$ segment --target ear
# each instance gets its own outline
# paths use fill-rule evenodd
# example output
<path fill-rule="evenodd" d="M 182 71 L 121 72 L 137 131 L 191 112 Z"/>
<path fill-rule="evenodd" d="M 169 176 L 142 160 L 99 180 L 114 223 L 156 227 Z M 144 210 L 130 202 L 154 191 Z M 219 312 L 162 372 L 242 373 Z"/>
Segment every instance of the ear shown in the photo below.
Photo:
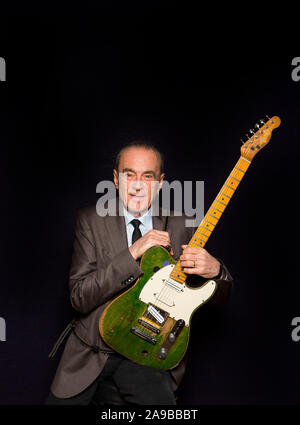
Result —
<path fill-rule="evenodd" d="M 119 188 L 119 182 L 118 173 L 116 169 L 113 169 L 113 180 L 115 185 L 118 190 Z"/>
<path fill-rule="evenodd" d="M 163 172 L 160 176 L 159 181 L 158 193 L 160 190 L 161 190 L 163 182 L 165 175 Z"/>

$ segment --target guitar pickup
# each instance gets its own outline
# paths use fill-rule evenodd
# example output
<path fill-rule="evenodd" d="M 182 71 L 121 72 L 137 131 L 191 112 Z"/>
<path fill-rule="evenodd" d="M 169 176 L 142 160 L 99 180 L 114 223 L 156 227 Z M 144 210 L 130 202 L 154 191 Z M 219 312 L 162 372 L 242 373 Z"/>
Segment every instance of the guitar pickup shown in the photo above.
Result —
<path fill-rule="evenodd" d="M 143 317 L 147 317 L 149 320 L 150 321 L 156 323 L 159 327 L 163 326 L 166 320 L 169 315 L 170 314 L 159 307 L 158 307 L 150 303 L 149 303 L 146 311 Z"/>
<path fill-rule="evenodd" d="M 133 328 L 130 329 L 131 332 L 137 336 L 139 336 L 141 338 L 154 345 L 156 344 L 157 340 L 149 335 L 148 335 L 137 329 L 133 327 Z"/>
<path fill-rule="evenodd" d="M 138 321 L 142 326 L 148 329 L 157 334 L 161 333 L 160 332 L 160 326 L 157 325 L 157 324 L 150 320 L 145 317 L 141 317 L 143 318 L 139 318 Z"/>

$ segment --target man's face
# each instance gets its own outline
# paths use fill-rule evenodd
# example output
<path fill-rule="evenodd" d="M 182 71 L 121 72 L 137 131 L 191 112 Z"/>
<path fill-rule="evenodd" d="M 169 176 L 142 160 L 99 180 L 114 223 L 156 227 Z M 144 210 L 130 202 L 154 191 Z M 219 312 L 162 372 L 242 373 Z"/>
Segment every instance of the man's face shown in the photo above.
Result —
<path fill-rule="evenodd" d="M 158 156 L 153 150 L 140 147 L 131 147 L 126 149 L 121 156 L 119 164 L 119 170 L 113 170 L 114 178 L 114 183 L 119 191 L 119 195 L 125 206 L 130 213 L 136 217 L 140 216 L 143 214 L 150 208 L 152 201 L 161 187 L 164 174 L 160 174 L 160 161 Z"/>

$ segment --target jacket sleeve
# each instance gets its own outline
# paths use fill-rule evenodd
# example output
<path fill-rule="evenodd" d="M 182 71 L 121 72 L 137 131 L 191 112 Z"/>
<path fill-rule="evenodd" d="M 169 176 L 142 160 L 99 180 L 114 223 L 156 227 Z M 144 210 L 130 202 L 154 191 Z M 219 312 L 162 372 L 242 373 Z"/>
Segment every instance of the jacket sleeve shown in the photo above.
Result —
<path fill-rule="evenodd" d="M 225 303 L 229 297 L 232 289 L 233 287 L 233 279 L 228 270 L 226 266 L 220 258 L 216 258 L 220 263 L 222 268 L 222 272 L 220 278 L 216 280 L 217 284 L 217 288 L 211 300 L 212 303 L 221 304 Z"/>
<path fill-rule="evenodd" d="M 73 251 L 69 279 L 70 298 L 73 308 L 81 313 L 86 314 L 98 306 L 103 304 L 111 299 L 143 273 L 135 259 L 132 256 L 128 248 L 121 251 L 113 258 L 107 256 L 105 252 L 98 252 L 95 245 L 93 235 L 90 229 L 82 211 L 79 211 L 77 217 L 73 247 Z"/>
<path fill-rule="evenodd" d="M 224 263 L 220 258 L 215 258 L 220 262 L 222 269 L 221 276 L 217 279 L 212 278 L 212 280 L 215 280 L 217 284 L 217 288 L 209 303 L 222 304 L 226 302 L 230 295 L 233 287 L 233 279 Z M 208 279 L 201 276 L 197 276 L 197 280 L 200 285 L 204 283 Z M 189 228 L 190 236 L 189 234 L 190 239 L 194 233 L 198 228 Z"/>

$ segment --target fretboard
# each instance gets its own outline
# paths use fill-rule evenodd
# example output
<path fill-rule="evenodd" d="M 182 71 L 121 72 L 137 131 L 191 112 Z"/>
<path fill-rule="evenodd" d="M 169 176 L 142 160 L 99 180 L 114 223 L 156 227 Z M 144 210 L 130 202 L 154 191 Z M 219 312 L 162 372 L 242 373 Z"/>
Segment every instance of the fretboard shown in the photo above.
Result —
<path fill-rule="evenodd" d="M 248 168 L 251 163 L 249 160 L 241 156 L 226 180 L 224 184 L 211 205 L 187 246 L 196 247 L 204 247 L 233 195 Z M 184 272 L 179 260 L 175 266 L 170 276 L 179 283 L 184 283 L 188 275 Z"/>

